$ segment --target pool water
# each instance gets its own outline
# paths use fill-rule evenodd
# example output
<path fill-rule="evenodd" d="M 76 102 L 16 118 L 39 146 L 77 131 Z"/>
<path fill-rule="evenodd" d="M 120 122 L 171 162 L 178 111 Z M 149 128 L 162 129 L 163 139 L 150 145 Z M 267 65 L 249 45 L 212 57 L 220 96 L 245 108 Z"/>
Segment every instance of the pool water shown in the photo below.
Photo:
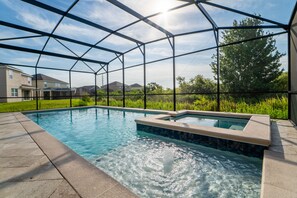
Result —
<path fill-rule="evenodd" d="M 197 125 L 204 126 L 208 126 L 222 128 L 242 131 L 248 122 L 248 119 L 236 118 L 225 117 L 211 116 L 188 114 L 190 115 L 186 115 L 180 116 L 176 118 L 171 119 L 171 121 L 184 123 Z"/>
<path fill-rule="evenodd" d="M 138 118 L 151 115 L 145 113 L 103 109 L 99 108 L 91 108 L 87 109 L 72 110 L 27 114 L 27 116 L 38 124 L 77 153 L 114 178 L 140 197 L 260 197 L 260 191 L 262 160 L 206 147 L 200 145 L 196 145 L 151 134 L 136 130 L 136 124 L 134 120 Z"/>

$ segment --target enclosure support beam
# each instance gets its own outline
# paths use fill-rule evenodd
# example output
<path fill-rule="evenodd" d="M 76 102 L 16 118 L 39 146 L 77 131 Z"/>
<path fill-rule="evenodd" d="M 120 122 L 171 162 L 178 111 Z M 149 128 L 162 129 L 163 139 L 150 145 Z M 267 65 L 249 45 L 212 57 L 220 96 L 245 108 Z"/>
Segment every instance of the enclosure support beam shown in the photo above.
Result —
<path fill-rule="evenodd" d="M 0 41 L 6 41 L 13 40 L 24 39 L 35 38 L 39 38 L 44 36 L 42 35 L 36 35 L 34 36 L 27 36 L 19 37 L 5 38 L 1 38 Z"/>
<path fill-rule="evenodd" d="M 140 45 L 138 45 L 138 47 L 140 51 L 143 56 L 143 85 L 144 83 L 143 87 L 143 91 L 144 95 L 143 101 L 144 105 L 143 108 L 146 109 L 147 104 L 147 100 L 146 85 L 146 59 L 145 44 L 142 45 L 143 48 L 142 49 Z"/>
<path fill-rule="evenodd" d="M 107 76 L 107 91 L 106 89 L 107 93 L 107 106 L 109 106 L 110 105 L 109 100 L 109 66 L 108 63 L 106 67 L 107 67 L 106 71 L 107 70 L 106 72 Z"/>
<path fill-rule="evenodd" d="M 213 32 L 216 40 L 217 40 L 216 36 L 217 37 L 216 31 L 218 28 L 217 24 L 215 22 L 212 18 L 204 8 L 199 2 L 195 2 L 195 4 L 198 8 L 200 11 L 209 22 L 212 26 L 213 28 Z"/>
<path fill-rule="evenodd" d="M 158 25 L 152 21 L 138 13 L 132 9 L 127 6 L 116 0 L 107 0 L 107 1 L 115 6 L 116 6 L 121 9 L 135 17 L 151 26 L 162 32 L 168 36 L 173 36 L 173 34 L 166 30 L 162 27 Z"/>
<path fill-rule="evenodd" d="M 35 68 L 35 66 L 31 65 L 17 64 L 4 62 L 0 62 L 1 65 L 8 65 L 20 67 L 31 68 Z M 69 70 L 67 69 L 56 68 L 52 68 L 39 66 L 37 67 L 40 69 L 52 70 L 57 71 L 64 71 L 69 72 Z M 84 73 L 93 74 L 93 72 L 84 71 L 72 70 L 70 71 L 78 73 Z"/>
<path fill-rule="evenodd" d="M 172 39 L 172 43 L 173 57 L 173 110 L 176 111 L 176 72 L 175 57 L 176 59 L 175 54 L 175 38 L 173 35 Z"/>
<path fill-rule="evenodd" d="M 217 36 L 216 36 L 217 52 L 217 111 L 220 111 L 220 53 L 219 49 L 220 51 L 219 44 L 219 30 L 216 31 Z"/>
<path fill-rule="evenodd" d="M 291 111 L 292 106 L 291 103 L 291 96 L 292 98 L 291 89 L 291 40 L 290 42 L 291 36 L 291 30 L 289 30 L 288 33 L 288 38 L 287 36 L 288 44 L 288 119 L 291 119 L 292 118 Z"/>
<path fill-rule="evenodd" d="M 253 18 L 270 23 L 277 25 L 282 28 L 287 29 L 288 27 L 287 25 L 280 23 L 279 23 L 275 21 L 264 18 L 253 14 L 251 14 L 241 11 L 227 7 L 213 3 L 209 1 L 201 0 L 196 0 L 196 2 L 204 3 L 205 4 L 215 7 L 225 10 L 235 13 L 245 16 L 247 16 Z"/>
<path fill-rule="evenodd" d="M 66 14 L 69 13 L 72 8 L 77 4 L 79 0 L 76 0 L 76 1 L 72 3 L 72 4 L 67 10 L 61 17 L 58 22 L 55 26 L 51 32 L 49 37 L 47 39 L 41 50 L 43 52 L 45 49 L 48 43 L 51 38 L 51 37 L 55 31 L 57 29 L 59 25 L 63 20 Z M 42 53 L 41 55 L 40 53 L 36 63 L 36 66 L 38 66 Z"/>
<path fill-rule="evenodd" d="M 58 40 L 59 39 L 54 38 L 56 41 L 69 51 L 77 57 L 82 58 L 77 54 L 64 44 L 62 44 L 64 43 Z M 95 72 L 88 64 L 83 61 L 81 62 L 88 67 L 88 68 L 94 72 Z M 72 66 L 70 70 L 72 70 L 75 65 L 77 64 L 78 60 L 77 60 L 73 66 Z"/>
<path fill-rule="evenodd" d="M 295 92 L 293 93 L 292 90 L 292 69 L 292 65 L 290 65 L 294 62 L 291 59 L 291 39 L 294 39 L 292 38 L 291 37 L 291 30 L 294 34 L 293 26 L 294 27 L 293 23 L 295 18 L 295 16 L 297 12 L 297 3 L 296 3 L 289 22 L 288 39 L 287 38 L 288 42 L 288 119 L 292 120 L 292 113 L 291 115 L 292 109 L 292 94 L 293 94 L 297 94 Z M 295 119 L 294 121 L 296 121 Z"/>
<path fill-rule="evenodd" d="M 214 20 L 212 18 L 204 8 L 199 2 L 195 2 L 195 4 L 198 8 L 200 11 L 205 17 L 213 27 L 213 29 L 217 29 L 218 27 Z"/>
<path fill-rule="evenodd" d="M 95 105 L 97 105 L 97 73 L 93 74 L 95 75 L 95 88 L 94 86 L 95 94 Z"/>
<path fill-rule="evenodd" d="M 123 94 L 122 92 L 123 99 L 123 103 L 122 106 L 125 107 L 125 70 L 124 66 L 125 68 L 124 59 L 124 55 L 122 55 L 122 62 L 121 60 L 122 64 L 122 77 L 123 85 L 122 90 Z"/>
<path fill-rule="evenodd" d="M 71 80 L 72 82 L 71 77 L 71 69 L 69 72 L 69 81 L 70 95 L 70 107 L 72 107 L 72 84 Z"/>
<path fill-rule="evenodd" d="M 144 93 L 144 109 L 148 108 L 147 107 L 147 96 L 146 81 L 146 48 L 144 43 L 143 48 L 143 63 L 144 69 L 143 67 L 144 77 L 144 91 L 143 89 Z"/>
<path fill-rule="evenodd" d="M 50 56 L 61 58 L 69 59 L 74 60 L 79 60 L 93 63 L 102 64 L 107 64 L 106 62 L 83 58 L 72 56 L 62 54 L 51 52 L 50 52 L 39 50 L 28 48 L 18 46 L 3 44 L 1 42 L 0 47 L 1 48 L 8 49 L 12 50 L 25 52 L 30 53 L 45 55 Z"/>
<path fill-rule="evenodd" d="M 221 26 L 217 28 L 223 30 L 236 29 L 260 29 L 258 28 L 267 29 L 282 29 L 279 26 L 275 25 L 257 25 L 253 26 Z"/>
<path fill-rule="evenodd" d="M 35 67 L 35 92 L 36 106 L 36 110 L 39 110 L 38 103 L 38 90 L 37 75 L 37 67 Z"/>

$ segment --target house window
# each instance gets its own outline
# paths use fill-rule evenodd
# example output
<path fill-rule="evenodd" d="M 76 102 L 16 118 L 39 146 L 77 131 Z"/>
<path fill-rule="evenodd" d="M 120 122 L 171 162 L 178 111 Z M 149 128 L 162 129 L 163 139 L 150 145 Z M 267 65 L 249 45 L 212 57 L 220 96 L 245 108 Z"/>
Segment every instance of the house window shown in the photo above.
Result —
<path fill-rule="evenodd" d="M 60 83 L 55 83 L 55 87 L 60 87 Z"/>
<path fill-rule="evenodd" d="M 29 85 L 31 85 L 31 78 L 29 76 L 27 79 Z"/>
<path fill-rule="evenodd" d="M 14 88 L 11 88 L 11 96 L 16 97 L 18 97 L 18 89 Z"/>
<path fill-rule="evenodd" d="M 9 75 L 9 79 L 13 79 L 13 70 L 10 70 L 8 71 Z"/>
<path fill-rule="evenodd" d="M 47 88 L 47 82 L 44 82 L 44 87 Z"/>

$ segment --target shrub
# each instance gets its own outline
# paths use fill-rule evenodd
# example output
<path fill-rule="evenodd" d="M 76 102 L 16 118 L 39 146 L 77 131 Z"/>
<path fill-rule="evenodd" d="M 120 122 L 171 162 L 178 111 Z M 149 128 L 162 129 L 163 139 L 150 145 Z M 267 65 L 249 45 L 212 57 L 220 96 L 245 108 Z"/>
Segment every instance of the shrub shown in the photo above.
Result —
<path fill-rule="evenodd" d="M 92 98 L 90 96 L 86 95 L 85 94 L 82 98 L 82 102 L 83 101 L 87 103 L 92 101 Z"/>
<path fill-rule="evenodd" d="M 83 100 L 80 100 L 78 104 L 78 106 L 87 106 L 88 104 L 88 102 Z"/>

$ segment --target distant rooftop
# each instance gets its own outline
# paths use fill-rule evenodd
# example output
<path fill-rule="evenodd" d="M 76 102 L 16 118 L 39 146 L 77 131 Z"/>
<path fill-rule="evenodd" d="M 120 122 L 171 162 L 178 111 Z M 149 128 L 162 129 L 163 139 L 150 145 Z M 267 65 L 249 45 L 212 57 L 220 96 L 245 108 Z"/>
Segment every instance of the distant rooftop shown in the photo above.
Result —
<path fill-rule="evenodd" d="M 133 88 L 138 87 L 142 87 L 140 84 L 136 83 L 132 84 L 131 83 L 130 87 L 135 87 Z"/>
<path fill-rule="evenodd" d="M 36 74 L 38 75 L 33 75 L 32 78 L 34 80 L 36 80 L 36 76 L 37 76 L 37 80 L 41 80 L 49 82 L 55 82 L 59 83 L 68 84 L 68 83 L 52 77 L 42 74 Z"/>

